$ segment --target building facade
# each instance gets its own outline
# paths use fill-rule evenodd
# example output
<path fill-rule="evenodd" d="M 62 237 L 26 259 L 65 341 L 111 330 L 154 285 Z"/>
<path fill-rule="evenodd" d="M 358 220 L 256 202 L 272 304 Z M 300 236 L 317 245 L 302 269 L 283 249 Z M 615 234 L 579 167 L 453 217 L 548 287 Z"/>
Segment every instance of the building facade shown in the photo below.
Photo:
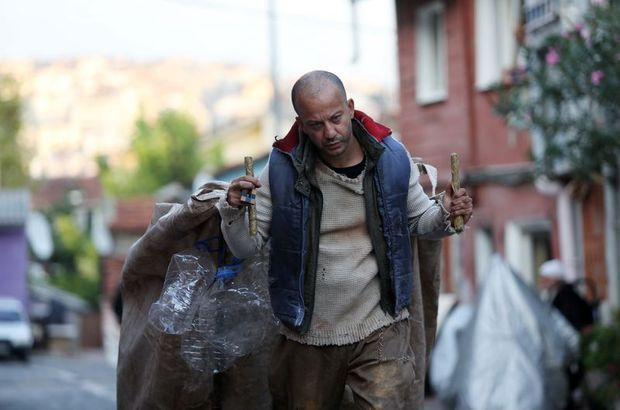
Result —
<path fill-rule="evenodd" d="M 456 151 L 460 156 L 462 182 L 474 200 L 474 216 L 464 234 L 450 238 L 444 245 L 443 291 L 456 293 L 460 299 L 468 299 L 482 282 L 492 253 L 501 253 L 528 284 L 536 285 L 539 265 L 547 259 L 558 258 L 566 264 L 569 278 L 589 283 L 587 294 L 605 299 L 608 285 L 605 258 L 605 219 L 603 215 L 603 188 L 597 185 L 584 188 L 537 179 L 531 153 L 537 142 L 529 133 L 516 131 L 506 126 L 504 119 L 493 112 L 498 96 L 494 86 L 505 81 L 519 61 L 517 40 L 561 28 L 564 23 L 561 7 L 571 10 L 566 3 L 575 2 L 499 0 L 436 0 L 418 1 L 396 0 L 401 113 L 399 123 L 403 142 L 413 154 L 438 167 L 441 187 L 449 184 L 450 170 L 449 154 Z M 529 20 L 522 22 L 521 17 L 529 12 Z"/>
<path fill-rule="evenodd" d="M 28 246 L 26 232 L 26 223 L 30 208 L 30 193 L 25 189 L 0 189 L 0 296 L 8 296 L 18 299 L 27 307 L 29 303 L 27 284 L 28 254 Z"/>

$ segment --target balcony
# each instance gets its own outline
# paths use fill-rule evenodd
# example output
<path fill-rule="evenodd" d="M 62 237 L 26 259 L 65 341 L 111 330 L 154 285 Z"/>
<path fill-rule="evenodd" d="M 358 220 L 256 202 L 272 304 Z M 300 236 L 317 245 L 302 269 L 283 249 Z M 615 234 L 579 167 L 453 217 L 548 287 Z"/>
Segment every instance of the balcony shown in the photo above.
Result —
<path fill-rule="evenodd" d="M 526 33 L 531 34 L 540 29 L 555 22 L 559 19 L 559 4 L 558 0 L 526 0 L 524 6 L 524 17 Z"/>

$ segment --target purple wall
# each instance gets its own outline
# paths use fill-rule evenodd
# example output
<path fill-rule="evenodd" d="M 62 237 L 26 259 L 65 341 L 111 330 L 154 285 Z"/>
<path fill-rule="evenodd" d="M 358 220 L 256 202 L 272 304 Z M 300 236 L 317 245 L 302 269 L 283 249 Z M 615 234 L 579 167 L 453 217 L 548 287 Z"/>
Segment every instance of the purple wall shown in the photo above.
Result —
<path fill-rule="evenodd" d="M 24 227 L 0 227 L 0 296 L 10 296 L 18 298 L 26 307 L 28 304 L 27 281 L 27 264 L 28 260 L 27 249 L 27 244 Z"/>

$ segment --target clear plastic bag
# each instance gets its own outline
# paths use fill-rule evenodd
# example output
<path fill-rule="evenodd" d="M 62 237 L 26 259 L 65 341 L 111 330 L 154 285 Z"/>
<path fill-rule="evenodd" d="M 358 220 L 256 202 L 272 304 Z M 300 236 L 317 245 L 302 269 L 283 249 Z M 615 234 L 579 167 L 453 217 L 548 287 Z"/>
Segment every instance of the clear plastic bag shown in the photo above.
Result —
<path fill-rule="evenodd" d="M 231 367 L 237 360 L 258 350 L 271 340 L 271 336 L 275 333 L 275 319 L 272 312 L 267 287 L 267 264 L 264 256 L 259 255 L 242 261 L 230 256 L 222 257 L 222 249 L 215 253 L 218 263 L 214 263 L 213 253 L 196 250 L 174 255 L 170 263 L 163 290 L 159 300 L 150 307 L 149 322 L 161 333 L 180 336 L 180 355 L 192 371 L 199 374 L 204 372 L 219 373 Z"/>

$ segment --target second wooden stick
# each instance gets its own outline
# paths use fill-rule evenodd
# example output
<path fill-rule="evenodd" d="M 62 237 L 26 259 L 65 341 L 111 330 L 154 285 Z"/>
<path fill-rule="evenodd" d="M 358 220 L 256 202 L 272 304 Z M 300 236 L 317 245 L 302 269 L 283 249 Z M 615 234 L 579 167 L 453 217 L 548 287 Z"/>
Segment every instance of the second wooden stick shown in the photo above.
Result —
<path fill-rule="evenodd" d="M 458 154 L 452 153 L 450 157 L 451 171 L 451 180 L 452 188 L 454 195 L 460 188 L 459 163 Z M 456 232 L 462 232 L 464 228 L 464 222 L 463 217 L 459 215 L 452 219 L 452 225 Z"/>
<path fill-rule="evenodd" d="M 256 206 L 253 200 L 253 203 L 248 206 L 249 226 L 249 232 L 251 236 L 255 236 L 257 232 L 256 213 Z M 246 176 L 254 176 L 253 165 L 253 157 L 249 156 L 244 157 L 245 168 L 245 172 Z M 250 198 L 255 198 L 256 193 L 254 189 L 250 193 Z"/>

